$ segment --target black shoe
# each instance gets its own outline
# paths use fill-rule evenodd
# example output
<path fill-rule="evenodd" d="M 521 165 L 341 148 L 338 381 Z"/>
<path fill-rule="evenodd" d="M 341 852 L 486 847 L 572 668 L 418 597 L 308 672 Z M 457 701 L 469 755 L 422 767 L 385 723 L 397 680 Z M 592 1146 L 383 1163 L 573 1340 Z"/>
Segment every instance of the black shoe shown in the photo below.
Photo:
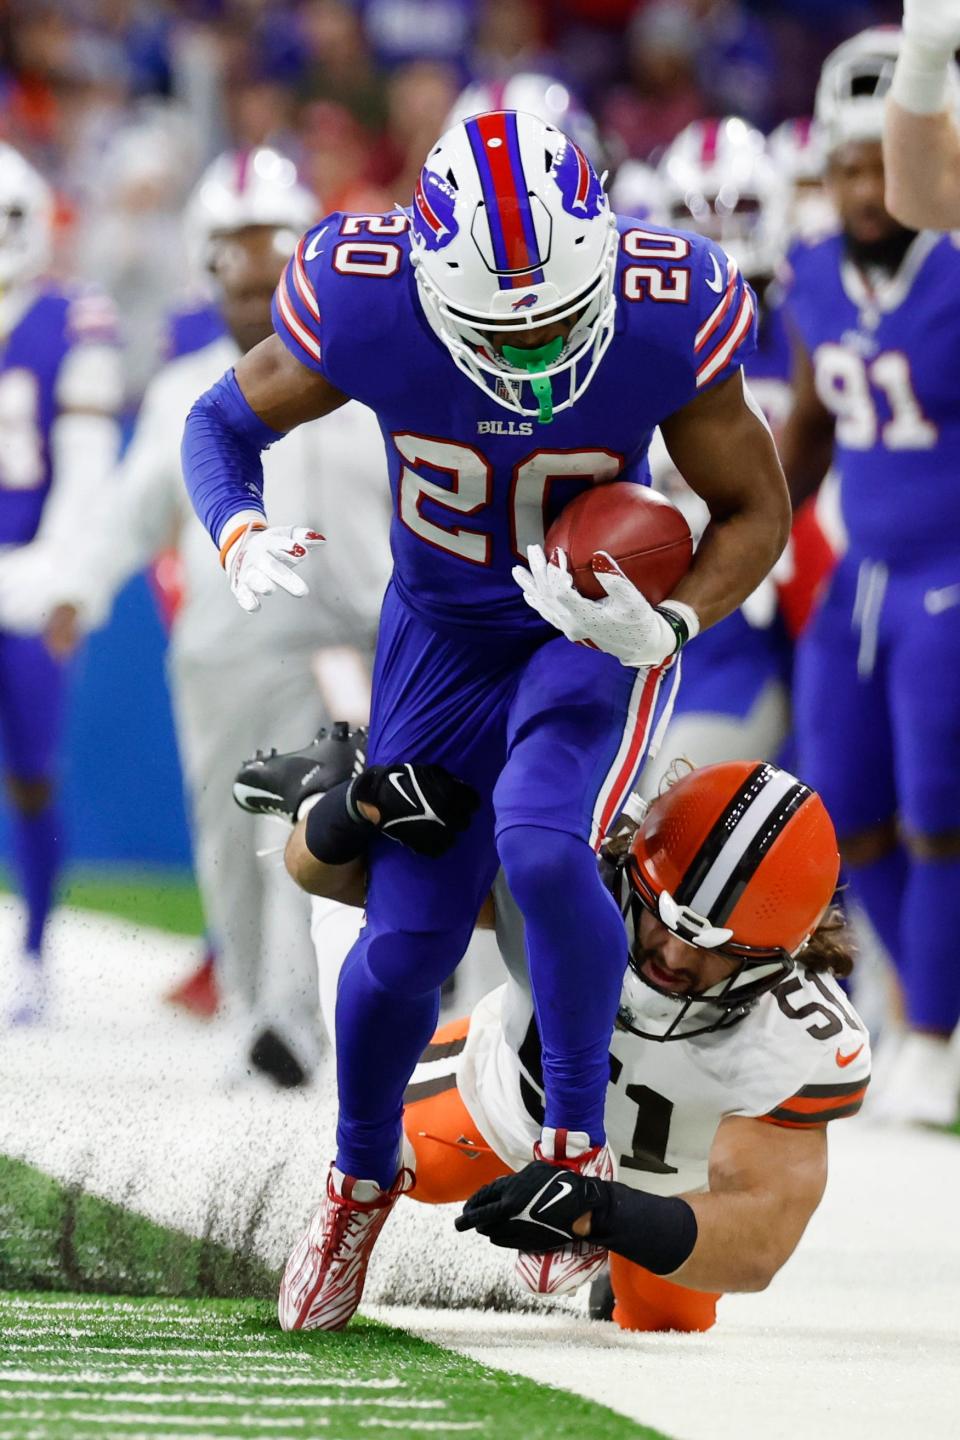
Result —
<path fill-rule="evenodd" d="M 591 1319 L 608 1322 L 612 1321 L 615 1299 L 608 1266 L 594 1279 L 590 1286 L 588 1311 Z"/>
<path fill-rule="evenodd" d="M 336 785 L 349 779 L 362 768 L 368 732 L 364 727 L 351 731 L 347 722 L 335 722 L 330 734 L 323 728 L 304 749 L 280 755 L 273 749 L 267 756 L 259 751 L 253 759 L 246 761 L 238 772 L 233 785 L 234 799 L 240 807 L 252 813 L 282 815 L 294 821 L 299 804 L 308 797 L 326 792 Z"/>
<path fill-rule="evenodd" d="M 259 1071 L 268 1076 L 281 1088 L 298 1088 L 309 1078 L 300 1063 L 279 1035 L 272 1029 L 268 1028 L 261 1033 L 253 1044 L 249 1056 L 251 1064 Z"/>

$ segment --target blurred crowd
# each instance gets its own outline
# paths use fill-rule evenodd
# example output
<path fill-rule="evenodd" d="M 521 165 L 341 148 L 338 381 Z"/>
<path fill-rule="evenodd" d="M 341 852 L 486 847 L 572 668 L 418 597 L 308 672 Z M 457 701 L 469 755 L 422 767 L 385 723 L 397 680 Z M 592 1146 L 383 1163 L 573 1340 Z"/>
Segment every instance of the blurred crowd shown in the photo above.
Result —
<path fill-rule="evenodd" d="M 123 317 L 129 400 L 136 401 L 162 355 L 164 315 L 183 289 L 186 263 L 180 220 L 184 201 L 202 168 L 226 147 L 272 144 L 291 157 L 325 209 L 377 210 L 408 199 L 425 152 L 464 85 L 472 80 L 495 82 L 521 71 L 552 75 L 579 96 L 599 123 L 609 169 L 628 159 L 653 159 L 682 127 L 699 116 L 739 114 L 766 131 L 790 115 L 808 113 L 820 64 L 834 44 L 868 24 L 899 19 L 897 0 L 557 0 L 167 0 L 10 0 L 0 7 L 0 135 L 27 156 L 57 188 L 61 269 L 101 283 L 117 300 Z"/>

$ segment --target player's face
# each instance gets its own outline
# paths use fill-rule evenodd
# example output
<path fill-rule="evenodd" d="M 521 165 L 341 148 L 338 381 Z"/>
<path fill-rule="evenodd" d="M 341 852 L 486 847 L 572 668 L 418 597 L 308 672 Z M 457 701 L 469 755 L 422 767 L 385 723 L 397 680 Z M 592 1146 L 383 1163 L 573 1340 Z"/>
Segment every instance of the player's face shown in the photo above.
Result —
<path fill-rule="evenodd" d="M 635 962 L 643 976 L 659 989 L 683 995 L 702 992 L 730 977 L 738 967 L 738 961 L 689 944 L 679 939 L 652 914 L 645 910 L 640 915 L 638 946 Z"/>
<path fill-rule="evenodd" d="M 843 232 L 858 245 L 868 247 L 881 245 L 901 228 L 886 210 L 884 202 L 884 173 L 882 149 L 878 141 L 847 142 L 831 155 L 827 172 L 827 189 L 837 210 Z"/>
<path fill-rule="evenodd" d="M 225 324 L 244 354 L 266 338 L 272 331 L 271 300 L 296 239 L 291 232 L 263 225 L 244 229 L 222 239 L 217 246 L 212 270 L 220 288 L 220 308 Z"/>

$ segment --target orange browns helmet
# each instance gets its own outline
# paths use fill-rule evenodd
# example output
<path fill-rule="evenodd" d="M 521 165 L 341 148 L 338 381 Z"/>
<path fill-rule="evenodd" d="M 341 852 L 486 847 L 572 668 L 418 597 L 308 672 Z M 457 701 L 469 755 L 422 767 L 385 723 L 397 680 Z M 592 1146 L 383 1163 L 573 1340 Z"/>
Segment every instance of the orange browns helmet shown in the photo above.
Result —
<path fill-rule="evenodd" d="M 676 782 L 650 805 L 633 838 L 626 865 L 630 891 L 628 905 L 646 907 L 679 938 L 741 962 L 729 978 L 692 998 L 719 1006 L 726 1014 L 720 1023 L 728 1023 L 793 969 L 796 957 L 828 909 L 839 879 L 839 853 L 833 825 L 819 795 L 786 771 L 765 762 L 728 762 L 697 769 Z"/>

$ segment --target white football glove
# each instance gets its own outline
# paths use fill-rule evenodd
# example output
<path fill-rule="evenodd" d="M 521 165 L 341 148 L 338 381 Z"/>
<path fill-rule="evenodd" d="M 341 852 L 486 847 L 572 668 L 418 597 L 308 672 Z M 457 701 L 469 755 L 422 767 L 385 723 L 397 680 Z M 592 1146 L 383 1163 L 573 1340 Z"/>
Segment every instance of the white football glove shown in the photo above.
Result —
<path fill-rule="evenodd" d="M 920 116 L 933 115 L 951 107 L 951 60 L 960 45 L 960 0 L 904 0 L 903 37 L 889 93 L 892 99 L 903 109 Z"/>
<path fill-rule="evenodd" d="M 278 587 L 294 597 L 300 598 L 308 594 L 308 587 L 301 577 L 293 573 L 311 551 L 325 542 L 325 537 L 315 530 L 303 527 L 279 527 L 253 528 L 252 521 L 223 554 L 222 561 L 234 596 L 245 611 L 253 613 L 261 609 L 261 597 L 273 594 Z"/>
<path fill-rule="evenodd" d="M 522 590 L 526 603 L 569 639 L 615 656 L 626 668 L 654 667 L 674 655 L 685 641 L 699 632 L 699 621 L 693 608 L 676 601 L 658 608 L 651 605 L 606 552 L 599 552 L 594 560 L 594 572 L 607 597 L 597 601 L 582 596 L 575 590 L 565 554 L 560 551 L 558 564 L 548 563 L 541 545 L 531 545 L 527 550 L 529 570 L 517 565 L 511 573 Z"/>
<path fill-rule="evenodd" d="M 952 55 L 960 48 L 960 0 L 904 0 L 903 33 L 911 40 Z"/>
<path fill-rule="evenodd" d="M 43 631 L 61 597 L 62 578 L 53 549 L 32 541 L 26 545 L 6 551 L 0 558 L 0 629 L 23 635 L 36 635 Z"/>

